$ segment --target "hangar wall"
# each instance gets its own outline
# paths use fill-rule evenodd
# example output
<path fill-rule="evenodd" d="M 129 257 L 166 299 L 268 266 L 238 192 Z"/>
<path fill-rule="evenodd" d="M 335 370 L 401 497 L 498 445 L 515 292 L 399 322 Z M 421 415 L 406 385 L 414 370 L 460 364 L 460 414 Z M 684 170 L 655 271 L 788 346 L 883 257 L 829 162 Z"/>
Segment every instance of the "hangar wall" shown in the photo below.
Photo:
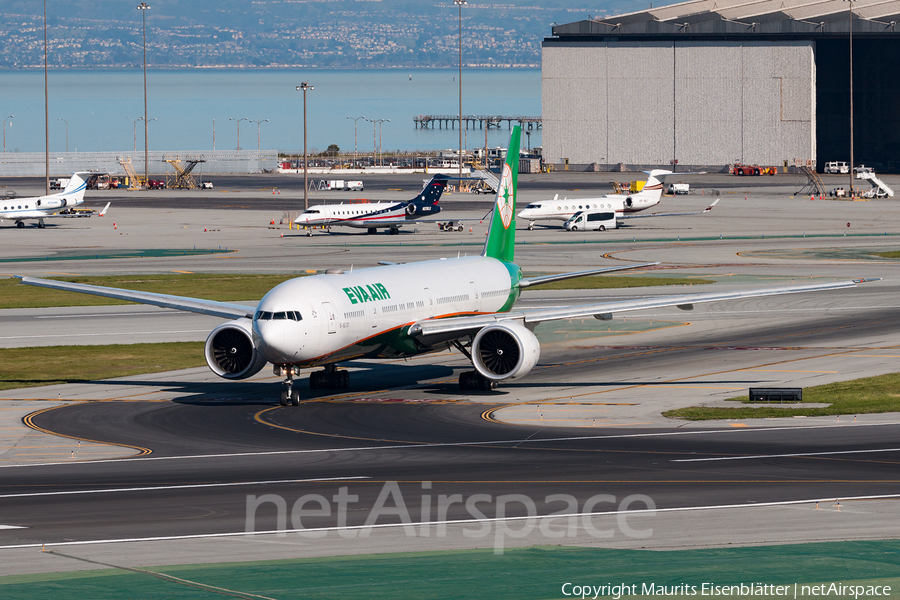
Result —
<path fill-rule="evenodd" d="M 677 160 L 679 165 L 718 166 L 738 162 L 781 165 L 784 161 L 815 160 L 815 44 L 810 41 L 754 42 L 656 42 L 575 42 L 543 45 L 542 58 L 543 155 L 546 163 L 599 164 L 603 165 L 662 166 Z"/>

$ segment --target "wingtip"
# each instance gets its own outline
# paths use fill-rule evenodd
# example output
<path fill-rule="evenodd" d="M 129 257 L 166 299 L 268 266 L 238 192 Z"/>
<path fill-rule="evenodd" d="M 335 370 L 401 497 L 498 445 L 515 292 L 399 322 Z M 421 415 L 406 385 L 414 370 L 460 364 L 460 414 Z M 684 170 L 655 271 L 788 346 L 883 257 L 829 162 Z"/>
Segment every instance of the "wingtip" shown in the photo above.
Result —
<path fill-rule="evenodd" d="M 855 283 L 863 283 L 877 281 L 881 281 L 884 279 L 880 277 L 875 277 L 877 278 L 864 278 L 851 280 Z"/>

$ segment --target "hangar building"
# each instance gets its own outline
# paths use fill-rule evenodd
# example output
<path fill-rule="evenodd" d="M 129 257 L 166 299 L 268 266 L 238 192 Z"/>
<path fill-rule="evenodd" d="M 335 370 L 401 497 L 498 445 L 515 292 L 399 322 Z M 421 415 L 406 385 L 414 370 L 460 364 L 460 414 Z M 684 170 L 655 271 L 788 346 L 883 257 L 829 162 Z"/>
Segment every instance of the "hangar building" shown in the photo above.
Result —
<path fill-rule="evenodd" d="M 821 169 L 825 161 L 850 161 L 850 6 L 853 10 L 854 161 L 885 170 L 900 171 L 900 31 L 900 0 L 756 0 L 696 0 L 663 7 L 555 26 L 542 44 L 543 155 L 546 163 L 577 165 L 599 164 L 600 168 L 666 166 L 717 168 L 735 162 L 781 165 L 814 164 Z"/>

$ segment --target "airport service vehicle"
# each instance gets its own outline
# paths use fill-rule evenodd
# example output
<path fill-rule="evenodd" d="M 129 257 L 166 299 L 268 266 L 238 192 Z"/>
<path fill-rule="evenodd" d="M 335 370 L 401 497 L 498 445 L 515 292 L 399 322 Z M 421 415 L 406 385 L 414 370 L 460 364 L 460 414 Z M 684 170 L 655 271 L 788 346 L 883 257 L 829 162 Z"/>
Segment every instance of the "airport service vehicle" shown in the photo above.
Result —
<path fill-rule="evenodd" d="M 350 373 L 338 364 L 357 359 L 397 359 L 457 348 L 474 366 L 458 377 L 461 390 L 490 390 L 499 382 L 527 376 L 540 359 L 540 344 L 532 329 L 543 321 L 592 317 L 609 321 L 615 313 L 671 306 L 690 311 L 696 303 L 855 287 L 856 281 L 844 281 L 630 299 L 536 309 L 513 309 L 522 289 L 548 282 L 655 265 L 651 263 L 608 266 L 583 271 L 526 278 L 514 260 L 518 156 L 521 128 L 514 125 L 483 251 L 477 255 L 348 270 L 335 269 L 320 275 L 292 279 L 275 286 L 254 308 L 239 304 L 26 277 L 20 277 L 24 284 L 109 297 L 225 318 L 226 322 L 214 328 L 205 342 L 205 357 L 210 370 L 227 380 L 241 380 L 253 376 L 271 362 L 275 375 L 284 377 L 279 403 L 300 405 L 301 396 L 293 381 L 301 368 L 324 367 L 309 374 L 309 386 L 313 389 L 349 387 Z"/>
<path fill-rule="evenodd" d="M 689 184 L 685 183 L 673 183 L 668 185 L 668 193 L 672 195 L 684 195 L 689 194 Z"/>
<path fill-rule="evenodd" d="M 447 184 L 448 176 L 437 174 L 431 178 L 416 197 L 408 201 L 322 205 L 311 207 L 299 215 L 293 222 L 307 229 L 307 235 L 312 236 L 312 227 L 325 227 L 344 226 L 367 229 L 369 233 L 375 233 L 378 228 L 387 228 L 391 234 L 397 234 L 401 225 L 421 220 L 431 222 L 421 217 L 437 215 L 440 211 L 438 202 Z"/>
<path fill-rule="evenodd" d="M 533 202 L 529 204 L 518 214 L 518 218 L 529 221 L 528 229 L 532 230 L 536 221 L 567 221 L 576 213 L 583 210 L 612 210 L 620 216 L 645 210 L 659 204 L 663 186 L 661 178 L 672 173 L 666 170 L 653 170 L 645 172 L 648 176 L 646 183 L 639 192 L 631 194 L 610 194 L 600 197 L 577 199 L 558 199 L 558 194 L 551 200 Z"/>
<path fill-rule="evenodd" d="M 148 180 L 147 188 L 152 190 L 161 189 L 166 189 L 166 182 L 163 180 L 152 180 Z"/>
<path fill-rule="evenodd" d="M 0 199 L 0 220 L 14 220 L 18 228 L 24 228 L 26 220 L 32 219 L 37 221 L 37 228 L 45 228 L 45 219 L 60 217 L 73 216 L 72 208 L 83 203 L 88 180 L 97 173 L 89 172 L 77 172 L 72 175 L 63 191 L 59 193 L 37 197 Z M 109 207 L 109 202 L 100 214 L 101 217 Z"/>
<path fill-rule="evenodd" d="M 849 174 L 849 166 L 847 162 L 837 161 L 826 162 L 823 172 L 827 174 Z"/>
<path fill-rule="evenodd" d="M 57 189 L 64 189 L 68 184 L 70 180 L 69 178 L 55 178 L 50 180 L 50 190 Z"/>
<path fill-rule="evenodd" d="M 596 210 L 590 210 L 580 211 L 564 223 L 564 227 L 567 231 L 590 230 L 595 230 L 604 231 L 607 229 L 617 229 L 616 213 L 605 209 L 598 209 Z"/>
<path fill-rule="evenodd" d="M 735 163 L 733 166 L 733 175 L 744 176 L 775 175 L 777 171 L 777 167 L 768 167 L 756 165 L 744 165 L 740 163 Z"/>
<path fill-rule="evenodd" d="M 213 183 L 210 181 L 202 181 L 200 185 L 200 189 L 213 189 Z"/>
<path fill-rule="evenodd" d="M 346 181 L 343 189 L 346 191 L 364 191 L 364 186 L 362 181 Z"/>

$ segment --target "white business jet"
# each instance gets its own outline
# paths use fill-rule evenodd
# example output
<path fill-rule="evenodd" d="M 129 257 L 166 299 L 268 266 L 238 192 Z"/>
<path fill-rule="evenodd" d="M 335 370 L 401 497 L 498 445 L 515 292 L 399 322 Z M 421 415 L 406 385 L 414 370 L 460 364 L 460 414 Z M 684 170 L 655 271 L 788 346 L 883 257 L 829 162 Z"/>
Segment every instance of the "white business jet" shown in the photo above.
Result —
<path fill-rule="evenodd" d="M 76 206 L 82 204 L 88 179 L 97 173 L 89 172 L 75 172 L 71 177 L 65 189 L 61 192 L 45 196 L 24 198 L 0 198 L 0 220 L 14 220 L 18 228 L 23 228 L 27 219 L 37 220 L 37 228 L 45 228 L 45 219 L 49 218 L 79 216 L 88 216 L 94 213 L 76 213 L 71 210 Z M 103 216 L 109 208 L 110 202 L 98 215 Z"/>
<path fill-rule="evenodd" d="M 641 191 L 634 194 L 609 194 L 599 197 L 576 199 L 565 198 L 560 201 L 558 193 L 553 200 L 531 202 L 518 214 L 518 218 L 529 221 L 528 230 L 533 229 L 535 221 L 558 221 L 565 222 L 576 213 L 583 210 L 606 209 L 616 213 L 617 217 L 622 218 L 631 213 L 643 211 L 659 204 L 663 188 L 663 183 L 660 178 L 673 172 L 666 170 L 653 170 L 645 172 L 648 176 L 647 181 Z M 672 215 L 656 215 L 660 216 L 674 216 Z"/>
<path fill-rule="evenodd" d="M 324 205 L 311 207 L 299 215 L 293 222 L 307 229 L 307 235 L 312 235 L 312 227 L 324 227 L 345 226 L 368 229 L 368 233 L 375 233 L 378 228 L 387 228 L 391 234 L 399 234 L 399 227 L 427 216 L 437 215 L 441 209 L 437 204 L 446 187 L 449 176 L 436 174 L 426 184 L 416 197 L 408 201 L 365 203 L 356 203 Z"/>
<path fill-rule="evenodd" d="M 520 127 L 514 126 L 484 247 L 481 255 L 434 260 L 343 271 L 335 269 L 320 275 L 292 279 L 276 286 L 263 297 L 255 308 L 231 303 L 25 277 L 22 284 L 79 292 L 227 318 L 208 335 L 204 353 L 210 370 L 227 380 L 248 379 L 271 363 L 277 376 L 284 376 L 281 404 L 300 405 L 301 396 L 292 379 L 303 368 L 323 366 L 308 376 L 311 389 L 349 387 L 349 372 L 336 366 L 355 359 L 395 359 L 456 348 L 471 360 L 474 369 L 461 373 L 459 383 L 461 390 L 489 390 L 499 382 L 526 376 L 540 359 L 540 344 L 532 329 L 543 321 L 592 317 L 609 321 L 615 313 L 671 306 L 690 311 L 695 303 L 855 287 L 857 282 L 846 281 L 632 299 L 546 308 L 511 310 L 523 289 L 553 281 L 647 266 L 651 263 L 603 267 L 585 271 L 526 278 L 514 260 L 515 231 L 514 216 L 519 161 Z"/>

